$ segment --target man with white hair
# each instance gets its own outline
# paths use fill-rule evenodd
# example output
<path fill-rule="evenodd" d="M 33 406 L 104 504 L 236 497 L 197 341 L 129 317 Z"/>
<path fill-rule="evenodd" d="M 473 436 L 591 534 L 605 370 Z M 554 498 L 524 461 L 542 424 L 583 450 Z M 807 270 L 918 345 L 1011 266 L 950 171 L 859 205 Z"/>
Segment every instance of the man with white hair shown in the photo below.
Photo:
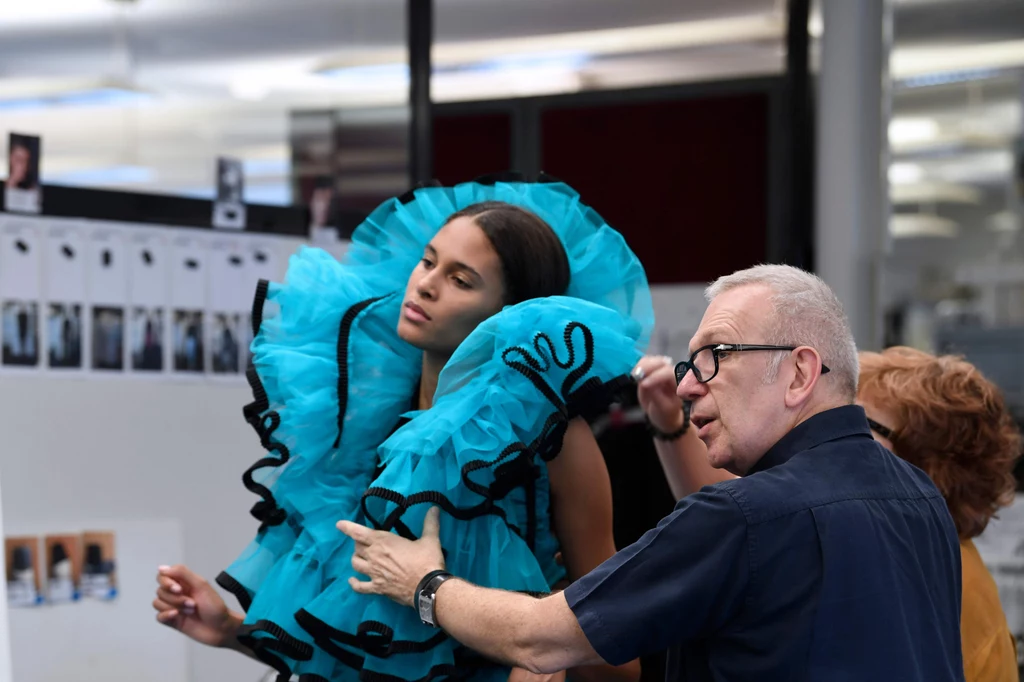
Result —
<path fill-rule="evenodd" d="M 437 534 L 438 510 L 432 510 L 417 542 L 343 521 L 338 527 L 358 543 L 352 566 L 371 580 L 350 580 L 356 591 L 382 594 L 419 609 L 422 619 L 486 656 L 536 672 L 552 672 L 593 663 L 620 664 L 649 652 L 671 648 L 668 680 L 899 680 L 903 682 L 963 680 L 959 626 L 960 573 L 957 534 L 942 497 L 929 478 L 873 441 L 862 409 L 854 404 L 858 371 L 855 344 L 838 300 L 821 279 L 789 266 L 758 266 L 720 279 L 708 288 L 709 307 L 690 345 L 692 356 L 674 367 L 677 398 L 652 389 L 673 370 L 662 360 L 645 358 L 634 373 L 662 458 L 701 439 L 712 467 L 738 475 L 683 498 L 659 526 L 562 592 L 541 599 L 479 587 L 446 574 Z M 678 397 L 691 403 L 690 428 Z"/>

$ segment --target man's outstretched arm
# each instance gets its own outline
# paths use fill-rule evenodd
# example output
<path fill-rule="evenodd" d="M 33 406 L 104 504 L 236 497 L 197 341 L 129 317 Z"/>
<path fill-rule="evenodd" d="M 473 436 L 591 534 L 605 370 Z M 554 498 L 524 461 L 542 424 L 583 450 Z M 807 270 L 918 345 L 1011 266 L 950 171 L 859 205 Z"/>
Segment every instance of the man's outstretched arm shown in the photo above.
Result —
<path fill-rule="evenodd" d="M 490 658 L 537 673 L 556 672 L 580 665 L 600 664 L 604 662 L 589 643 L 561 592 L 541 599 L 518 593 L 480 587 L 459 579 L 451 579 L 441 584 L 437 591 L 435 611 L 438 625 L 459 642 Z M 352 563 L 357 571 L 369 577 L 368 582 L 350 578 L 352 590 L 367 594 L 381 594 L 408 606 L 413 606 L 415 592 L 421 579 L 432 571 L 445 568 L 438 537 L 438 508 L 433 508 L 427 513 L 421 538 L 412 542 L 392 533 L 378 531 L 347 521 L 339 522 L 338 528 L 356 542 Z"/>

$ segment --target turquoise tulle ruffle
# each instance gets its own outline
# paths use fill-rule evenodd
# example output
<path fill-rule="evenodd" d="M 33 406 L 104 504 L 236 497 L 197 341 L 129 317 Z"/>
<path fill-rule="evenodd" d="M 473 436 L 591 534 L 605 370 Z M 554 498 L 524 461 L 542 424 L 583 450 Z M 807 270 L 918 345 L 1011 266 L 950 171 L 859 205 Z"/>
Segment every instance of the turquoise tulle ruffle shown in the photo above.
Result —
<path fill-rule="evenodd" d="M 239 597 L 247 612 L 244 636 L 260 657 L 283 673 L 314 680 L 422 679 L 442 676 L 504 679 L 508 670 L 487 664 L 436 630 L 422 625 L 414 611 L 381 598 L 355 594 L 349 587 L 351 544 L 334 526 L 342 517 L 407 534 L 418 534 L 427 507 L 442 505 L 441 537 L 449 570 L 481 585 L 542 593 L 563 576 L 553 559 L 559 547 L 550 526 L 547 472 L 542 461 L 557 454 L 566 422 L 607 384 L 621 379 L 646 346 L 653 323 L 651 301 L 642 267 L 620 237 L 564 183 L 497 182 L 422 189 L 382 204 L 357 230 L 343 264 L 320 250 L 303 248 L 291 259 L 285 283 L 260 289 L 256 309 L 265 311 L 255 338 L 250 376 L 256 400 L 245 411 L 269 454 L 246 473 L 245 485 L 262 497 L 252 512 L 263 522 L 255 539 L 217 581 Z M 508 308 L 481 324 L 461 345 L 441 373 L 434 405 L 394 432 L 401 416 L 410 411 L 420 369 L 420 352 L 398 339 L 396 329 L 406 282 L 427 243 L 453 212 L 483 200 L 506 201 L 534 211 L 552 226 L 569 253 L 572 280 L 567 296 L 533 300 Z"/>

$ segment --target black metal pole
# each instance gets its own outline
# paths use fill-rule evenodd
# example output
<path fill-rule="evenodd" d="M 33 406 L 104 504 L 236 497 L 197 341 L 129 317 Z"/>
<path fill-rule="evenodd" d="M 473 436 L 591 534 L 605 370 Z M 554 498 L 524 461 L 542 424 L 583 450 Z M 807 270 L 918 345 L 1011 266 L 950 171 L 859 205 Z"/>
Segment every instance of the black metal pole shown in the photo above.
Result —
<path fill-rule="evenodd" d="M 788 237 L 784 251 L 784 262 L 811 271 L 814 266 L 814 221 L 815 127 L 813 87 L 809 61 L 810 39 L 808 28 L 811 0 L 789 0 L 786 42 L 786 68 L 785 79 L 787 140 L 789 167 L 788 218 Z"/>
<path fill-rule="evenodd" d="M 433 0 L 407 0 L 407 30 L 410 79 L 410 99 L 411 121 L 409 145 L 409 158 L 410 178 L 413 184 L 430 181 L 433 176 L 433 147 L 430 85 L 431 77 L 431 48 L 433 40 Z"/>

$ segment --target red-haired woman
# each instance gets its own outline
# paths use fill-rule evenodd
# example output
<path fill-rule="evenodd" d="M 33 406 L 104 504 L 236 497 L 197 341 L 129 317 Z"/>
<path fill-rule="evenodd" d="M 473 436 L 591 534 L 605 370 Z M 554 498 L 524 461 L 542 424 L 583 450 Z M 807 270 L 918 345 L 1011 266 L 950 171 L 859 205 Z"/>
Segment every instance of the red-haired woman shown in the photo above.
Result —
<path fill-rule="evenodd" d="M 1021 437 L 999 391 L 975 366 L 955 356 L 936 356 L 906 347 L 894 347 L 879 353 L 862 353 L 858 395 L 876 439 L 896 454 L 925 471 L 944 495 L 960 536 L 962 564 L 961 637 L 966 682 L 1018 682 L 1018 671 L 1015 645 L 999 601 L 997 588 L 971 540 L 984 530 L 990 518 L 1013 499 L 1015 487 L 1012 469 L 1021 452 Z"/>

